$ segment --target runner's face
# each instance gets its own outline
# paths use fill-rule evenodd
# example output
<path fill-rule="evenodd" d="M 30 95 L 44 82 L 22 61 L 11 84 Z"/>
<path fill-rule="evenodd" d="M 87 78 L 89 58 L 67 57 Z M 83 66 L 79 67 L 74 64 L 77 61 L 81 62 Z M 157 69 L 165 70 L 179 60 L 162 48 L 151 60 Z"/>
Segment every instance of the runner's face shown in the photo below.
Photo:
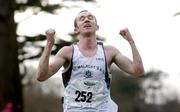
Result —
<path fill-rule="evenodd" d="M 87 11 L 82 11 L 84 12 L 80 12 L 76 18 L 76 24 L 75 31 L 78 33 L 86 34 L 87 33 L 95 33 L 98 29 L 98 27 L 96 19 L 91 13 Z"/>

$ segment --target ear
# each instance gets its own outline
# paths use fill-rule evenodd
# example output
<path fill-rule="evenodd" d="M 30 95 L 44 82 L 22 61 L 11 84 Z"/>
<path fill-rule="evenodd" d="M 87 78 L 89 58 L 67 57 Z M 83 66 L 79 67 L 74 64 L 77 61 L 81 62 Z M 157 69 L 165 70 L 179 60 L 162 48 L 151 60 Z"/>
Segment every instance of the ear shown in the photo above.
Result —
<path fill-rule="evenodd" d="M 76 26 L 74 29 L 75 34 L 78 34 L 78 28 Z"/>
<path fill-rule="evenodd" d="M 99 30 L 99 25 L 96 25 L 96 30 Z"/>

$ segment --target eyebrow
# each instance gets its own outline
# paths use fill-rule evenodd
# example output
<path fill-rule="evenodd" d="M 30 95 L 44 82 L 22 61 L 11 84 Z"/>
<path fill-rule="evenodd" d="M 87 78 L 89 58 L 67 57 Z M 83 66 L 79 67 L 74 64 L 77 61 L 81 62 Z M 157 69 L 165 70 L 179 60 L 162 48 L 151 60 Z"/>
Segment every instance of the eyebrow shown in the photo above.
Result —
<path fill-rule="evenodd" d="M 90 15 L 87 15 L 87 17 L 91 16 L 91 17 L 95 18 L 92 14 L 88 14 Z M 84 17 L 86 16 L 82 15 L 80 16 L 79 17 L 79 18 Z"/>

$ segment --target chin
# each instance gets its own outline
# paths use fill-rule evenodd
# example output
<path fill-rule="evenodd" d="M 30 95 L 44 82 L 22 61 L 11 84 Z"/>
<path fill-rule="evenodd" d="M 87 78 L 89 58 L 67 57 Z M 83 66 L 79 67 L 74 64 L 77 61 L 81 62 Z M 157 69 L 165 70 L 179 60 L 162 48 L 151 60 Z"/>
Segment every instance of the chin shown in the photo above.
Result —
<path fill-rule="evenodd" d="M 94 33 L 96 31 L 91 29 L 87 29 L 83 31 L 85 32 L 83 33 Z"/>
<path fill-rule="evenodd" d="M 84 35 L 89 35 L 93 34 L 93 32 L 83 32 Z"/>

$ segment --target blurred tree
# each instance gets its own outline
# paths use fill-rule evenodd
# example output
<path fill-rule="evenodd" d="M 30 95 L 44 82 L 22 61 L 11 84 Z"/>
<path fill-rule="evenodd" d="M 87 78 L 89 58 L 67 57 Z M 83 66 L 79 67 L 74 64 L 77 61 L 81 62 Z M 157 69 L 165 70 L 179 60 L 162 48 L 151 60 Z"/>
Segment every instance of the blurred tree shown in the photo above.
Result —
<path fill-rule="evenodd" d="M 19 73 L 18 62 L 18 45 L 16 39 L 16 25 L 14 21 L 15 1 L 13 0 L 0 0 L 0 53 L 1 51 L 0 56 L 0 111 L 2 111 L 3 107 L 10 102 L 12 102 L 13 106 L 13 112 L 22 112 L 22 92 L 21 77 Z"/>
<path fill-rule="evenodd" d="M 165 73 L 161 71 L 151 70 L 146 72 L 144 78 L 135 78 L 126 73 L 125 73 L 120 70 L 115 66 L 112 66 L 111 71 L 112 75 L 111 92 L 113 100 L 116 102 L 119 108 L 119 112 L 175 112 L 179 111 L 180 104 L 179 103 L 177 99 L 177 97 L 170 100 L 163 95 L 163 92 L 158 92 L 156 91 L 161 91 L 164 86 L 162 80 L 163 82 L 163 79 L 168 77 L 169 76 Z M 157 101 L 159 99 L 159 95 L 156 93 L 162 93 L 160 94 L 163 99 L 163 101 L 167 101 L 162 104 L 158 104 Z M 149 90 L 151 91 L 150 97 L 149 95 Z M 145 99 L 149 98 L 150 102 Z"/>
<path fill-rule="evenodd" d="M 180 110 L 180 101 L 179 103 L 178 99 L 176 99 L 174 100 L 166 102 L 164 105 L 161 105 L 161 111 L 159 112 L 179 112 Z"/>
<path fill-rule="evenodd" d="M 163 98 L 164 94 L 163 96 L 163 92 L 161 92 L 163 88 L 163 79 L 165 79 L 168 75 L 165 73 L 161 71 L 158 71 L 152 70 L 148 72 L 146 72 L 146 76 L 144 81 L 143 82 L 144 98 L 149 103 L 153 103 L 151 104 L 155 103 L 156 104 L 161 103 L 157 101 L 161 98 L 162 99 L 165 99 L 160 101 L 162 101 L 162 102 L 166 100 L 165 96 L 164 98 Z"/>
<path fill-rule="evenodd" d="M 125 73 L 119 69 L 115 66 L 112 66 L 111 69 L 112 77 L 111 92 L 113 100 L 116 102 L 119 108 L 119 112 L 141 112 L 140 109 L 140 103 L 143 103 L 143 101 L 141 97 L 140 96 L 141 90 L 142 90 L 141 86 L 142 78 L 135 78 L 131 76 L 128 75 L 130 74 Z"/>

